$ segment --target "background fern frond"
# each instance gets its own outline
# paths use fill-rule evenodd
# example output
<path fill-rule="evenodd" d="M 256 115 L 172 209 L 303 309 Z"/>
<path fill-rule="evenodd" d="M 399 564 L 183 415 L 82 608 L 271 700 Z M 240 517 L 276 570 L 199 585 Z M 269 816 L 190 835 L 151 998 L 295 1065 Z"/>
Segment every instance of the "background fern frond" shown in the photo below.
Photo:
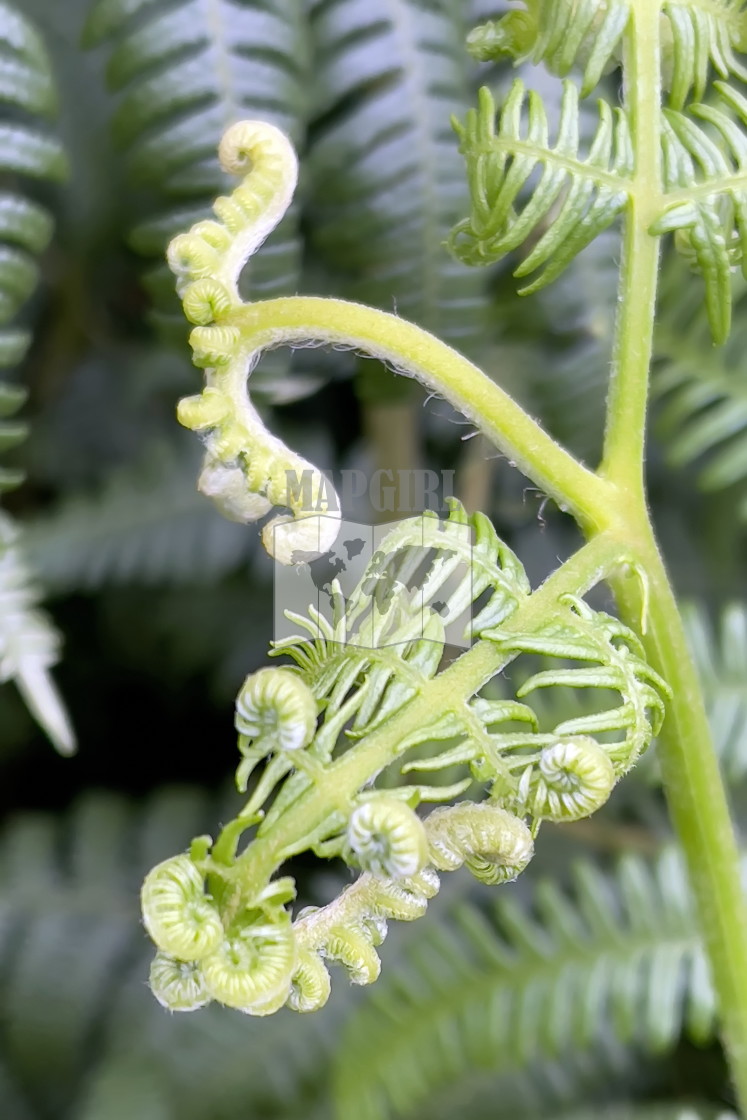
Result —
<path fill-rule="evenodd" d="M 58 750 L 67 755 L 75 750 L 75 737 L 66 711 L 49 671 L 58 660 L 60 637 L 47 616 L 38 606 L 39 597 L 24 557 L 18 528 L 7 515 L 0 513 L 0 683 L 14 680 L 30 711 Z"/>
<path fill-rule="evenodd" d="M 696 302 L 697 295 L 665 299 L 665 311 L 656 327 L 655 344 L 656 359 L 652 379 L 652 393 L 656 403 L 654 430 L 669 464 L 679 468 L 693 464 L 697 469 L 699 486 L 708 493 L 734 487 L 736 517 L 741 520 L 747 518 L 747 496 L 741 496 L 747 477 L 747 395 L 744 380 L 747 327 L 744 317 L 747 300 L 743 286 L 737 304 L 739 312 L 729 339 L 721 349 L 714 349 L 709 328 Z M 671 293 L 673 286 L 671 273 L 667 282 Z"/>
<path fill-rule="evenodd" d="M 454 260 L 441 244 L 467 201 L 463 172 L 448 123 L 450 114 L 464 112 L 469 102 L 469 66 L 462 44 L 466 28 L 461 0 L 444 0 L 428 7 L 417 0 L 391 0 L 373 5 L 367 0 L 348 0 L 346 4 L 319 2 L 312 7 L 311 26 L 315 44 L 314 79 L 316 118 L 312 125 L 309 156 L 310 188 L 308 208 L 311 242 L 331 274 L 332 285 L 347 296 L 403 314 L 465 351 L 474 351 L 488 321 L 484 279 Z"/>
<path fill-rule="evenodd" d="M 58 180 L 66 174 L 66 160 L 60 144 L 47 130 L 46 122 L 56 111 L 56 92 L 46 51 L 39 35 L 28 19 L 4 1 L 0 6 L 0 103 L 4 106 L 0 121 L 0 170 L 10 183 L 13 177 Z M 46 615 L 38 607 L 39 596 L 22 553 L 19 532 L 7 515 L 1 513 L 0 530 L 0 682 L 15 681 L 33 715 L 59 750 L 69 754 L 76 744 L 69 719 L 48 671 L 58 659 L 59 637 Z M 0 192 L 0 371 L 19 364 L 32 341 L 28 331 L 8 326 L 37 285 L 38 268 L 34 258 L 46 248 L 52 233 L 52 218 L 47 210 L 17 188 Z M 12 418 L 26 398 L 24 389 L 0 380 L 0 451 L 9 450 L 26 435 L 26 425 Z M 0 492 L 11 489 L 22 481 L 22 471 L 1 469 Z"/>
<path fill-rule="evenodd" d="M 480 91 L 478 109 L 469 111 L 464 125 L 456 124 L 467 169 L 473 212 L 453 229 L 449 243 L 459 258 L 470 264 L 486 264 L 526 245 L 528 250 L 514 274 L 522 277 L 542 267 L 541 275 L 522 289 L 522 295 L 534 292 L 554 280 L 585 246 L 612 224 L 626 204 L 633 158 L 627 119 L 622 110 L 611 111 L 605 102 L 600 102 L 599 124 L 586 156 L 579 155 L 579 118 L 578 89 L 569 79 L 565 83 L 555 146 L 549 145 L 547 116 L 541 98 L 531 91 L 527 96 L 522 81 L 516 80 L 505 102 L 496 128 L 496 109 L 491 92 L 484 87 Z M 517 209 L 517 200 L 537 169 L 542 171 Z"/>
<path fill-rule="evenodd" d="M 614 875 L 605 875 L 589 863 L 576 867 L 574 895 L 567 895 L 550 879 L 536 886 L 532 899 L 534 914 L 507 889 L 501 891 L 490 919 L 473 908 L 459 908 L 450 927 L 432 930 L 430 939 L 394 978 L 382 981 L 374 996 L 349 1025 L 337 1063 L 337 1097 L 340 1116 L 349 1116 L 352 1108 L 364 1120 L 404 1114 L 427 1095 L 479 1068 L 518 1068 L 533 1060 L 591 1046 L 609 1024 L 617 1038 L 657 1052 L 670 1048 L 684 1029 L 696 1040 L 706 1040 L 714 1030 L 714 999 L 681 859 L 672 848 L 650 865 L 638 857 L 626 856 Z"/>
<path fill-rule="evenodd" d="M 133 178 L 144 192 L 143 207 L 157 213 L 137 222 L 130 237 L 134 249 L 147 256 L 161 258 L 169 238 L 210 212 L 211 199 L 234 186 L 220 169 L 216 155 L 219 139 L 227 126 L 239 119 L 256 116 L 282 128 L 298 146 L 303 140 L 308 101 L 307 32 L 299 4 L 292 0 L 244 0 L 240 5 L 223 0 L 208 5 L 199 0 L 151 0 L 142 3 L 129 0 L 97 0 L 90 14 L 84 38 L 89 47 L 113 39 L 113 48 L 107 70 L 110 87 L 122 96 L 113 124 L 115 136 L 127 155 Z M 253 298 L 294 293 L 299 287 L 300 244 L 298 234 L 298 210 L 294 206 L 245 271 L 242 285 Z M 164 265 L 152 272 L 147 285 L 167 319 L 161 321 L 183 340 L 187 336 L 173 291 L 173 279 Z"/>
<path fill-rule="evenodd" d="M 321 1077 L 345 1001 L 344 987 L 319 1021 L 310 1017 L 278 1018 L 277 1023 L 207 1010 L 206 1015 L 165 1017 L 144 984 L 150 951 L 138 919 L 138 887 L 145 870 L 171 852 L 184 848 L 192 835 L 229 808 L 197 787 L 164 788 L 137 807 L 115 794 L 89 791 L 64 817 L 30 812 L 7 820 L 0 839 L 0 939 L 5 967 L 0 974 L 0 991 L 7 1018 L 0 1045 L 0 1112 L 10 1120 L 38 1120 L 47 1114 L 63 1120 L 116 1120 L 127 1115 L 162 1120 L 177 1113 L 186 1120 L 204 1120 L 208 1116 L 239 1120 L 251 1115 L 306 1120 L 324 1089 Z M 280 1050 L 285 1057 L 281 1066 L 274 1060 Z"/>
<path fill-rule="evenodd" d="M 120 583 L 209 582 L 234 569 L 251 554 L 254 538 L 245 527 L 226 520 L 195 489 L 194 478 L 199 466 L 190 447 L 151 446 L 145 459 L 112 472 L 95 493 L 76 493 L 55 509 L 28 523 L 25 542 L 29 557 L 47 585 L 56 592 L 89 589 Z"/>
<path fill-rule="evenodd" d="M 684 604 L 684 617 L 691 651 L 696 663 L 706 699 L 708 714 L 714 741 L 725 776 L 732 784 L 742 780 L 747 772 L 747 605 L 733 601 L 724 607 L 715 626 L 711 623 L 703 606 L 695 603 Z"/>

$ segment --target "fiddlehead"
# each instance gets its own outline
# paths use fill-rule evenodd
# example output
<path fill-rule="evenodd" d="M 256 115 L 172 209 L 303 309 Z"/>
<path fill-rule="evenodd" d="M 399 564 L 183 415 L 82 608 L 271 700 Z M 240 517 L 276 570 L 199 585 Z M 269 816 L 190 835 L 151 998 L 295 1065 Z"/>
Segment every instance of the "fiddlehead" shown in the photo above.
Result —
<path fill-rule="evenodd" d="M 293 667 L 263 669 L 247 678 L 237 697 L 236 716 L 240 755 L 236 786 L 249 794 L 245 806 L 215 840 L 199 836 L 188 854 L 166 862 L 148 876 L 142 894 L 146 925 L 160 951 L 188 968 L 158 960 L 159 997 L 178 1008 L 209 997 L 252 1014 L 268 1014 L 284 1003 L 300 1011 L 315 1010 L 330 994 L 326 962 L 341 963 L 354 984 L 373 983 L 380 971 L 378 952 L 389 920 L 417 920 L 439 887 L 438 872 L 464 867 L 483 882 L 500 883 L 517 877 L 532 857 L 534 836 L 543 820 L 577 819 L 595 810 L 654 735 L 661 719 L 666 688 L 642 658 L 638 640 L 622 624 L 571 595 L 547 592 L 546 608 L 539 611 L 522 565 L 481 514 L 471 518 L 454 502 L 447 521 L 428 514 L 402 522 L 390 532 L 348 596 L 334 582 L 330 620 L 312 607 L 307 617 L 290 615 L 305 634 L 279 641 L 274 652 L 291 657 Z M 286 859 L 309 848 L 322 856 L 338 856 L 364 873 L 336 899 L 320 909 L 304 910 L 292 921 L 285 904 L 293 898 L 292 880 L 271 878 Z M 537 690 L 554 687 L 598 689 L 603 709 L 544 729 L 526 700 Z M 534 671 L 508 700 L 482 694 L 488 681 L 524 653 L 561 663 Z M 446 619 L 477 644 L 440 675 Z M 470 657 L 488 657 L 490 666 L 468 673 Z M 428 801 L 443 805 L 423 817 L 415 809 Z M 620 692 L 620 705 L 608 707 L 609 689 Z M 449 673 L 465 674 L 458 688 L 449 684 Z M 448 803 L 472 789 L 477 799 Z M 248 845 L 239 850 L 241 835 L 252 832 Z"/>
<path fill-rule="evenodd" d="M 202 221 L 171 241 L 167 255 L 187 317 L 195 326 L 190 336 L 195 364 L 206 369 L 206 387 L 201 395 L 182 400 L 178 413 L 181 424 L 201 433 L 207 450 L 198 486 L 232 520 L 251 522 L 265 515 L 275 506 L 290 507 L 293 516 L 278 516 L 265 527 L 261 536 L 266 548 L 282 564 L 294 563 L 296 555 L 328 552 L 336 536 L 340 509 L 334 492 L 320 472 L 268 432 L 248 397 L 244 383 L 260 352 L 233 321 L 235 311 L 243 306 L 238 293 L 238 277 L 245 262 L 282 218 L 290 203 L 296 183 L 297 167 L 293 148 L 278 128 L 258 122 L 239 122 L 225 133 L 218 153 L 225 172 L 246 176 L 232 195 L 219 197 L 213 205 L 217 220 Z M 292 522 L 294 531 L 283 533 L 280 547 L 274 529 Z M 297 490 L 292 483 L 308 477 L 311 485 Z M 310 495 L 311 510 L 302 508 Z"/>

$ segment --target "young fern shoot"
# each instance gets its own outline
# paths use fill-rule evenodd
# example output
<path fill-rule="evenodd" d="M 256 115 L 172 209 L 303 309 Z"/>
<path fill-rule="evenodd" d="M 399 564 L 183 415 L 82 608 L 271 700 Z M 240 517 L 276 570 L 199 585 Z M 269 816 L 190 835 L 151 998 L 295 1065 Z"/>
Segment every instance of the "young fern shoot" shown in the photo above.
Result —
<path fill-rule="evenodd" d="M 262 541 L 279 562 L 292 564 L 329 550 L 338 529 L 322 475 L 268 432 L 247 396 L 247 376 L 263 349 L 306 343 L 347 346 L 384 360 L 448 399 L 537 485 L 575 517 L 588 542 L 533 592 L 520 562 L 481 514 L 471 517 L 455 502 L 445 522 L 429 513 L 402 523 L 381 542 L 378 556 L 348 598 L 333 584 L 334 617 L 292 615 L 299 632 L 273 649 L 293 663 L 248 676 L 237 698 L 238 788 L 249 796 L 237 819 L 152 870 L 143 887 L 144 922 L 158 949 L 150 981 L 165 1007 L 185 1011 L 215 1000 L 254 1015 L 320 1008 L 329 995 L 328 963 L 341 963 L 355 984 L 375 981 L 388 919 L 418 919 L 439 887 L 439 874 L 463 866 L 488 884 L 511 880 L 528 864 L 542 820 L 577 820 L 604 804 L 614 785 L 658 734 L 667 793 L 699 905 L 737 1091 L 747 1106 L 747 923 L 733 831 L 682 624 L 649 522 L 643 479 L 645 425 L 660 243 L 666 232 L 703 280 L 714 341 L 723 341 L 730 326 L 730 272 L 737 261 L 747 268 L 747 99 L 727 84 L 746 34 L 742 2 L 680 0 L 526 0 L 525 6 L 476 30 L 469 42 L 478 57 L 530 58 L 565 79 L 561 115 L 553 141 L 541 99 L 517 81 L 499 111 L 487 89 L 458 131 L 470 188 L 472 210 L 454 229 L 451 248 L 470 264 L 489 263 L 513 251 L 528 294 L 551 281 L 599 233 L 620 220 L 624 232 L 621 277 L 603 459 L 597 472 L 577 461 L 481 371 L 440 341 L 394 315 L 339 300 L 298 297 L 241 303 L 237 274 L 291 202 L 296 160 L 287 138 L 261 121 L 234 124 L 220 142 L 223 167 L 246 177 L 232 195 L 215 202 L 215 217 L 173 240 L 168 256 L 192 331 L 193 360 L 207 372 L 205 390 L 179 404 L 179 419 L 202 434 L 206 459 L 199 486 L 231 518 L 253 522 L 278 505 L 290 510 L 265 526 Z M 343 859 L 362 874 L 330 904 L 291 915 L 294 881 L 277 873 L 291 856 L 307 850 Z M 545 728 L 530 703 L 537 688 L 599 689 L 598 711 Z M 585 153 L 579 143 L 579 103 L 612 65 L 623 66 L 623 105 L 614 109 L 600 100 L 598 130 Z M 524 653 L 546 661 L 507 699 L 490 682 Z M 448 620 L 461 619 L 468 651 L 439 672 Z M 286 479 L 303 470 L 312 472 L 314 516 L 295 504 Z M 592 610 L 584 596 L 602 580 L 615 591 L 620 618 Z M 709 63 L 718 71 L 717 104 L 704 103 Z"/>

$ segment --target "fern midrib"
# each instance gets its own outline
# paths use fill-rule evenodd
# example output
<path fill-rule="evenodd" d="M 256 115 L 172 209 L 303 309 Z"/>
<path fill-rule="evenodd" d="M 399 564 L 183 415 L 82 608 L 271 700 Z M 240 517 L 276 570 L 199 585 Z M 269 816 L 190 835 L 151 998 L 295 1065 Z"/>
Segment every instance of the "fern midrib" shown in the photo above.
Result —
<path fill-rule="evenodd" d="M 551 148 L 544 149 L 524 140 L 501 136 L 497 136 L 491 140 L 491 149 L 502 151 L 513 157 L 522 156 L 544 165 L 551 164 L 565 170 L 572 179 L 585 179 L 595 181 L 598 185 L 609 187 L 617 194 L 621 189 L 630 194 L 632 187 L 631 180 L 614 172 L 604 170 L 581 160 L 558 152 Z"/>
<path fill-rule="evenodd" d="M 744 193 L 747 189 L 747 173 L 734 173 L 733 175 L 725 176 L 719 179 L 712 179 L 689 187 L 677 188 L 666 191 L 662 198 L 662 203 L 667 207 L 679 203 L 690 201 L 707 201 L 723 194 L 727 194 L 733 191 Z"/>

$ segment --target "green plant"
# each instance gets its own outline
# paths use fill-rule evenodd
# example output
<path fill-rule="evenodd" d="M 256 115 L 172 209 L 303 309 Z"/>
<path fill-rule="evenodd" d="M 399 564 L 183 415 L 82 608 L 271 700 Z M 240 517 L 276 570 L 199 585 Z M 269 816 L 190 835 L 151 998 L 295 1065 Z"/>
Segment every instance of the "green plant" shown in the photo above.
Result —
<path fill-rule="evenodd" d="M 721 1025 L 704 936 L 733 955 L 726 1024 L 738 1043 L 742 1002 L 738 895 L 727 863 L 712 859 L 727 821 L 681 636 L 645 520 L 639 467 L 653 279 L 657 279 L 646 472 L 649 510 L 678 596 L 720 767 L 737 820 L 745 808 L 744 378 L 742 248 L 744 3 L 719 0 L 668 2 L 449 0 L 26 0 L 22 16 L 0 4 L 0 125 L 32 139 L 5 148 L 1 305 L 21 323 L 0 439 L 10 482 L 13 549 L 0 547 L 0 672 L 14 675 L 62 746 L 71 731 L 47 679 L 57 640 L 30 596 L 32 570 L 67 641 L 59 676 L 83 749 L 73 765 L 51 757 L 12 686 L 0 689 L 1 804 L 59 810 L 0 819 L 0 1112 L 17 1120 L 328 1118 L 519 1120 L 724 1120 L 736 1106 L 718 1037 Z M 311 558 L 336 533 L 336 513 L 317 524 L 305 506 L 337 498 L 315 468 L 457 468 L 449 514 L 403 520 L 346 599 L 328 583 L 337 610 L 327 623 L 303 601 L 276 648 L 282 669 L 264 669 L 272 565 L 257 534 L 193 491 L 199 442 L 173 422 L 176 400 L 208 448 L 203 484 L 231 513 L 281 515 L 263 538 L 281 559 Z M 165 251 L 171 237 L 212 218 L 209 201 L 233 185 L 216 157 L 221 134 L 243 118 L 277 125 L 299 153 L 300 183 L 288 212 L 241 273 L 239 295 L 194 340 L 229 345 L 201 401 Z M 165 1002 L 219 998 L 195 1015 L 166 1015 L 145 984 L 151 947 L 137 915 L 138 887 L 147 874 L 148 926 L 166 949 L 153 973 Z M 249 340 L 251 323 L 260 331 L 248 412 L 242 386 L 249 359 L 233 362 L 230 327 Z M 211 795 L 230 764 L 230 698 L 238 692 L 238 793 Z M 215 297 L 216 259 L 186 304 L 200 316 Z M 282 136 L 259 130 L 282 163 L 295 160 Z M 680 838 L 667 819 L 663 788 L 675 807 Z M 457 625 L 470 652 L 453 659 Z M 694 897 L 684 875 L 688 853 L 696 872 Z M 53 88 L 62 111 L 50 134 Z M 224 201 L 220 221 L 244 218 Z M 200 788 L 162 788 L 176 776 Z M 659 36 L 661 85 L 651 60 Z M 18 635 L 12 665 L 2 643 Z"/>
<path fill-rule="evenodd" d="M 342 961 L 358 984 L 378 976 L 377 945 L 389 918 L 417 918 L 439 886 L 435 872 L 464 865 L 487 883 L 514 878 L 527 864 L 541 820 L 577 820 L 605 802 L 613 786 L 657 734 L 665 789 L 700 911 L 737 1093 L 747 1102 L 747 920 L 728 808 L 680 615 L 653 535 L 644 493 L 643 454 L 661 238 L 672 232 L 677 250 L 703 278 L 708 321 L 715 342 L 723 343 L 731 327 L 731 267 L 744 256 L 747 208 L 742 169 L 747 153 L 747 100 L 723 79 L 712 85 L 717 104 L 703 102 L 709 61 L 725 79 L 742 72 L 735 54 L 743 42 L 742 5 L 628 0 L 578 4 L 536 1 L 476 31 L 469 40 L 478 57 L 530 57 L 564 78 L 578 64 L 583 79 L 565 78 L 556 142 L 550 144 L 543 102 L 516 80 L 500 112 L 486 88 L 458 131 L 470 189 L 471 213 L 454 227 L 451 247 L 468 264 L 488 264 L 525 246 L 517 275 L 543 270 L 524 290 L 528 295 L 556 278 L 584 247 L 620 216 L 623 250 L 602 463 L 593 472 L 559 446 L 513 399 L 455 351 L 396 315 L 331 299 L 286 297 L 243 304 L 236 285 L 242 265 L 289 208 L 297 174 L 292 149 L 277 129 L 256 123 L 235 124 L 222 138 L 220 159 L 226 172 L 249 173 L 233 194 L 214 203 L 216 221 L 201 221 L 171 242 L 168 256 L 189 321 L 194 362 L 207 370 L 207 387 L 180 404 L 179 420 L 202 434 L 207 452 L 199 486 L 230 518 L 252 521 L 280 505 L 292 511 L 265 526 L 262 540 L 278 561 L 287 565 L 327 551 L 337 533 L 334 498 L 321 474 L 269 433 L 245 393 L 246 374 L 261 351 L 284 344 L 324 343 L 355 348 L 417 379 L 452 403 L 544 492 L 574 517 L 588 541 L 532 594 L 520 563 L 480 514 L 469 518 L 457 504 L 444 524 L 427 517 L 400 526 L 382 544 L 394 601 L 377 598 L 371 568 L 346 603 L 334 585 L 335 621 L 296 618 L 313 636 L 279 644 L 296 668 L 264 669 L 248 677 L 237 699 L 241 790 L 259 764 L 264 765 L 245 807 L 216 838 L 196 837 L 188 854 L 165 860 L 148 875 L 143 890 L 144 921 L 159 949 L 150 983 L 164 1005 L 183 1011 L 214 999 L 253 1014 L 321 1007 L 330 989 L 324 960 Z M 362 877 L 325 908 L 290 919 L 293 879 L 272 877 L 287 859 L 309 848 L 363 868 Z M 435 607 L 422 619 L 408 591 L 418 545 L 432 553 L 420 590 L 426 608 L 462 562 L 468 570 L 446 599 L 450 617 L 482 598 L 478 615 L 466 621 L 473 647 L 439 674 L 443 631 Z M 538 687 L 603 689 L 597 710 L 542 731 L 525 699 Z M 623 106 L 614 112 L 601 100 L 598 125 L 585 155 L 579 148 L 579 104 L 616 60 L 623 66 Z M 522 654 L 581 663 L 535 671 L 509 701 L 479 695 L 489 680 Z M 457 783 L 373 785 L 383 771 L 431 771 L 456 765 L 465 774 Z M 604 580 L 614 589 L 621 621 L 590 607 L 582 598 Z M 452 801 L 475 782 L 487 791 L 487 799 L 439 807 L 422 821 L 413 810 L 419 801 Z M 301 473 L 310 477 L 311 506 L 288 481 Z M 447 740 L 429 754 L 406 758 L 414 748 Z M 239 853 L 238 838 L 248 829 L 257 830 Z M 620 694 L 611 707 L 605 703 L 607 689 Z"/>

